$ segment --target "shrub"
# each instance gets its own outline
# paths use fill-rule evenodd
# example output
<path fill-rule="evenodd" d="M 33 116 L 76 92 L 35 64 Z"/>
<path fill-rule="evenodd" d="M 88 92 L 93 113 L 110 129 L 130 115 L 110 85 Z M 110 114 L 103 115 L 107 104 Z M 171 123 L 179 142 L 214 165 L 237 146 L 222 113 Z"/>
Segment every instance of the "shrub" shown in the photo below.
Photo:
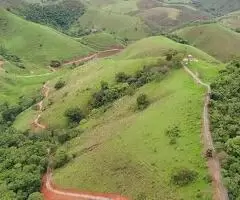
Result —
<path fill-rule="evenodd" d="M 169 128 L 168 128 L 166 132 L 166 134 L 170 139 L 169 144 L 170 144 L 172 145 L 177 143 L 177 138 L 180 137 L 180 130 L 178 126 L 174 126 Z"/>
<path fill-rule="evenodd" d="M 196 179 L 198 175 L 198 173 L 192 170 L 186 168 L 182 168 L 180 169 L 176 169 L 178 170 L 174 171 L 171 177 L 172 182 L 177 185 L 182 186 L 187 185 L 191 183 L 196 180 Z"/>
<path fill-rule="evenodd" d="M 61 80 L 60 80 L 55 84 L 54 88 L 57 90 L 61 89 L 62 88 L 66 85 L 65 81 Z"/>
<path fill-rule="evenodd" d="M 39 192 L 36 192 L 32 193 L 30 196 L 29 194 L 28 200 L 43 200 L 43 195 Z"/>
<path fill-rule="evenodd" d="M 139 110 L 143 110 L 143 109 L 147 108 L 150 103 L 146 94 L 140 94 L 137 98 L 137 107 Z"/>
<path fill-rule="evenodd" d="M 77 107 L 73 107 L 75 108 L 70 108 L 65 111 L 65 116 L 67 117 L 69 124 L 79 124 L 79 122 L 83 119 L 84 119 L 85 116 L 81 109 Z"/>
<path fill-rule="evenodd" d="M 66 151 L 64 150 L 58 150 L 55 155 L 54 160 L 53 158 L 54 168 L 59 168 L 65 165 L 69 160 L 69 158 Z"/>
<path fill-rule="evenodd" d="M 57 68 L 61 66 L 61 62 L 57 60 L 53 60 L 50 62 L 50 66 L 54 68 Z"/>
<path fill-rule="evenodd" d="M 125 72 L 120 72 L 116 74 L 115 77 L 116 82 L 120 83 L 124 83 L 128 81 L 127 80 L 132 76 L 127 75 Z"/>

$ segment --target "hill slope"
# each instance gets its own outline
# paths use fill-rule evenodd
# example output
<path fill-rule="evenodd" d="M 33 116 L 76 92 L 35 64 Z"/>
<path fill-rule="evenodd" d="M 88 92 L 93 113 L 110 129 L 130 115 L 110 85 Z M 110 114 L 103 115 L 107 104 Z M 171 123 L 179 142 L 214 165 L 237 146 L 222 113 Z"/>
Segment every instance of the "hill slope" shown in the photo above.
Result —
<path fill-rule="evenodd" d="M 69 37 L 58 32 L 50 28 L 37 24 L 29 22 L 10 13 L 0 8 L 0 43 L 3 48 L 15 55 L 16 55 L 26 62 L 34 65 L 47 66 L 51 60 L 62 60 L 71 58 L 75 56 L 86 55 L 91 49 L 74 40 Z"/>
<path fill-rule="evenodd" d="M 132 93 L 121 97 L 108 105 L 93 109 L 89 108 L 89 102 L 94 92 L 98 91 L 102 80 L 108 82 L 109 87 L 120 88 L 121 84 L 116 83 L 115 76 L 117 72 L 124 72 L 132 75 L 146 66 L 165 66 L 164 57 L 165 52 L 171 49 L 175 49 L 186 54 L 192 54 L 199 59 L 206 60 L 207 64 L 205 68 L 199 69 L 200 76 L 204 76 L 208 69 L 213 74 L 211 62 L 216 60 L 196 48 L 176 43 L 164 37 L 152 37 L 142 40 L 128 47 L 118 56 L 106 59 L 94 60 L 81 67 L 70 70 L 49 81 L 48 85 L 51 89 L 48 98 L 44 100 L 40 123 L 47 124 L 50 129 L 68 129 L 68 121 L 64 114 L 68 108 L 80 107 L 85 112 L 90 112 L 85 119 L 75 129 L 84 131 L 81 136 L 70 141 L 61 147 L 72 159 L 70 163 L 57 170 L 54 175 L 55 182 L 63 187 L 78 188 L 91 191 L 120 193 L 134 199 L 144 198 L 153 200 L 170 199 L 198 199 L 199 194 L 203 199 L 210 199 L 211 195 L 210 185 L 206 180 L 207 172 L 204 160 L 201 156 L 200 132 L 201 128 L 201 118 L 204 89 L 195 84 L 189 76 L 181 69 L 170 68 L 169 74 L 138 88 Z M 191 169 L 198 173 L 197 179 L 192 183 L 184 187 L 178 187 L 171 182 L 171 175 L 174 170 L 183 167 Z M 25 129 L 38 112 L 27 110 L 18 117 L 14 125 L 17 129 Z M 147 94 L 151 104 L 146 110 L 136 111 L 136 98 L 143 93 Z M 179 127 L 181 135 L 174 146 L 169 144 L 170 139 L 166 134 L 166 130 L 175 126 Z M 54 85 L 59 79 L 63 80 L 67 83 L 61 90 L 55 90 Z M 198 71 L 199 65 L 193 65 L 194 69 Z M 211 80 L 213 75 L 206 77 Z"/>
<path fill-rule="evenodd" d="M 234 56 L 239 56 L 240 54 L 240 34 L 234 32 L 217 24 L 208 24 L 206 25 L 198 25 L 184 28 L 176 32 L 177 34 L 187 40 L 193 45 L 222 61 L 228 61 Z"/>

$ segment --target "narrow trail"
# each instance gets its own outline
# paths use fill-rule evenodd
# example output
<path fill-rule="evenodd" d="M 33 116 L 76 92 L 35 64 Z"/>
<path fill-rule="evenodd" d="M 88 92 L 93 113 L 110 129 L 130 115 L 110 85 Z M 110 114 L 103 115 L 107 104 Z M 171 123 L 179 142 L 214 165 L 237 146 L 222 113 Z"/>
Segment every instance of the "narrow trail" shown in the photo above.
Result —
<path fill-rule="evenodd" d="M 113 48 L 113 49 L 102 51 L 96 53 L 92 55 L 89 55 L 85 57 L 76 60 L 65 62 L 63 65 L 63 66 L 75 63 L 77 64 L 82 62 L 86 62 L 94 59 L 106 57 L 120 52 L 123 49 L 117 48 Z M 46 129 L 47 127 L 47 126 L 40 123 L 41 114 L 43 110 L 43 100 L 37 104 L 39 112 L 40 112 L 34 120 L 32 124 L 35 128 Z M 50 88 L 46 85 L 49 83 L 45 83 L 42 89 L 42 93 L 44 97 L 45 98 L 47 98 L 49 96 L 49 92 Z M 16 76 L 19 77 L 30 78 L 34 77 L 45 76 L 52 74 L 50 73 L 46 73 L 44 74 L 36 75 L 20 76 Z M 52 68 L 52 73 L 57 71 L 56 70 L 56 69 Z"/>
<path fill-rule="evenodd" d="M 214 147 L 211 133 L 210 128 L 209 106 L 210 100 L 211 89 L 210 85 L 206 84 L 185 65 L 183 65 L 185 71 L 199 84 L 203 86 L 207 89 L 207 93 L 205 97 L 204 103 L 203 116 L 203 128 L 202 132 L 204 147 L 205 153 L 207 149 L 213 149 L 214 151 Z M 208 158 L 208 164 L 209 172 L 212 178 L 212 184 L 214 188 L 214 194 L 213 199 L 216 200 L 229 200 L 227 191 L 222 182 L 221 171 L 220 163 L 216 155 L 215 154 L 212 158 Z"/>
<path fill-rule="evenodd" d="M 43 110 L 43 100 L 42 100 L 37 104 L 39 113 L 35 119 L 32 124 L 35 128 L 46 129 L 46 125 L 44 125 L 39 122 L 41 117 L 41 114 Z M 48 85 L 48 82 L 47 82 L 43 85 L 42 90 L 43 91 L 41 91 L 45 99 L 46 98 L 50 95 L 49 94 L 50 88 L 46 85 Z"/>

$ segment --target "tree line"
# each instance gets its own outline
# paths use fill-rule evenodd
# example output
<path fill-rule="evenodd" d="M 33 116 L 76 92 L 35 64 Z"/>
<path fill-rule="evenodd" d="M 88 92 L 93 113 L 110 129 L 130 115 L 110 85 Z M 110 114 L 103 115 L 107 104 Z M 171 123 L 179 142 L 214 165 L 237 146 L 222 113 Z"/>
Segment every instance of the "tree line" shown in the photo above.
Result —
<path fill-rule="evenodd" d="M 216 148 L 219 157 L 221 161 L 223 178 L 228 190 L 230 200 L 235 200 L 240 199 L 240 61 L 232 61 L 226 68 L 220 72 L 219 76 L 216 81 L 211 84 L 212 90 L 211 101 L 210 105 L 211 117 L 211 127 Z"/>

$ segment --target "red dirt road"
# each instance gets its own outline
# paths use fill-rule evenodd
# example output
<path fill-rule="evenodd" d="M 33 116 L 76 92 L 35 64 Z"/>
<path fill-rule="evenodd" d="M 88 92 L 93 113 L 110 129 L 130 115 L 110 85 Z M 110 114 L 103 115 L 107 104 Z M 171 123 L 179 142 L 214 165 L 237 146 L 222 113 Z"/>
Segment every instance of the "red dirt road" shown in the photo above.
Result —
<path fill-rule="evenodd" d="M 52 183 L 52 177 L 51 173 L 47 173 L 43 178 L 42 180 L 43 182 L 41 191 L 44 197 L 44 200 L 128 200 L 128 199 L 119 195 L 111 194 L 106 194 L 87 192 L 81 192 L 76 190 L 62 189 L 58 187 Z"/>
<path fill-rule="evenodd" d="M 210 98 L 211 90 L 210 86 L 202 81 L 202 80 L 198 78 L 198 76 L 193 73 L 187 66 L 183 65 L 185 71 L 199 84 L 207 88 L 207 91 L 204 102 L 203 119 L 203 125 L 202 134 L 205 153 L 207 149 L 214 149 L 214 147 L 212 137 L 210 130 L 209 109 Z M 212 178 L 212 183 L 214 190 L 213 200 L 229 200 L 227 191 L 222 182 L 221 171 L 221 169 L 219 161 L 217 156 L 213 156 L 213 157 L 208 159 L 207 163 L 208 163 L 209 172 Z"/>

